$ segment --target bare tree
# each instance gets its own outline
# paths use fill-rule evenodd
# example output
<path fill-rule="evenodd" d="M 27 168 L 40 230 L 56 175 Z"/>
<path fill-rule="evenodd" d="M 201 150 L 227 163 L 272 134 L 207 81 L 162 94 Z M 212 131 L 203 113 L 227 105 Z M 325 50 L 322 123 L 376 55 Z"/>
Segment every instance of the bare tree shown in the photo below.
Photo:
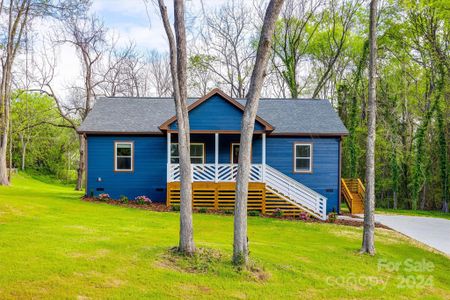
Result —
<path fill-rule="evenodd" d="M 375 206 L 375 149 L 376 127 L 376 83 L 377 61 L 377 0 L 371 0 L 370 7 L 369 47 L 369 80 L 368 103 L 368 130 L 366 156 L 366 189 L 364 211 L 364 226 L 361 253 L 369 253 L 371 256 L 375 254 L 374 234 L 375 228 L 374 212 Z"/>
<path fill-rule="evenodd" d="M 241 98 L 245 97 L 246 91 L 249 81 L 255 55 L 254 47 L 252 47 L 252 36 L 254 32 L 251 25 L 252 15 L 251 11 L 245 6 L 244 2 L 232 0 L 218 10 L 205 15 L 205 24 L 203 32 L 201 34 L 202 40 L 201 51 L 196 51 L 200 58 L 205 58 L 202 63 L 205 66 L 215 75 L 219 86 L 224 86 L 231 96 Z"/>
<path fill-rule="evenodd" d="M 59 44 L 66 43 L 74 46 L 80 58 L 82 69 L 83 84 L 82 89 L 84 95 L 76 109 L 82 122 L 93 107 L 96 94 L 96 89 L 101 82 L 97 77 L 96 71 L 99 66 L 101 58 L 105 50 L 106 40 L 105 41 L 106 30 L 103 23 L 97 17 L 85 15 L 81 17 L 70 17 L 64 20 L 62 26 L 64 38 L 54 41 Z M 77 179 L 76 190 L 82 190 L 83 177 L 85 169 L 85 135 L 79 134 L 79 164 L 77 172 Z M 65 113 L 64 110 L 60 110 L 64 118 Z M 59 108 L 64 105 L 61 103 L 57 103 Z M 55 97 L 53 98 L 58 101 L 59 98 Z M 75 124 L 74 129 L 77 129 Z"/>
<path fill-rule="evenodd" d="M 118 96 L 139 97 L 147 93 L 147 89 L 146 66 L 144 56 L 136 50 L 135 44 L 131 42 L 126 46 L 119 49 L 113 40 L 107 47 L 108 49 L 103 58 L 99 68 L 98 75 L 103 78 L 99 80 L 100 82 L 98 86 L 101 94 L 110 97 Z"/>
<path fill-rule="evenodd" d="M 156 51 L 151 51 L 148 55 L 146 59 L 146 74 L 148 85 L 147 91 L 151 91 L 155 93 L 158 97 L 171 96 L 173 92 L 173 87 L 170 69 L 169 65 L 170 63 L 169 58 L 167 54 L 162 54 Z"/>
<path fill-rule="evenodd" d="M 235 209 L 234 230 L 233 263 L 237 265 L 246 265 L 248 261 L 247 221 L 247 207 L 248 187 L 251 164 L 251 148 L 258 105 L 267 66 L 271 53 L 271 45 L 275 28 L 275 23 L 281 10 L 284 0 L 271 0 L 268 5 L 264 19 L 255 62 L 247 96 L 247 100 L 242 119 L 241 130 L 239 160 L 236 184 L 236 194 Z"/>
<path fill-rule="evenodd" d="M 192 176 L 190 156 L 190 134 L 187 104 L 187 57 L 184 2 L 181 0 L 174 0 L 175 22 L 174 20 L 175 38 L 172 31 L 166 7 L 163 0 L 158 0 L 159 7 L 165 31 L 168 37 L 170 53 L 170 66 L 172 77 L 173 89 L 178 127 L 178 133 L 180 173 L 180 237 L 178 251 L 186 255 L 192 255 L 195 251 L 195 246 L 193 238 L 192 205 Z"/>

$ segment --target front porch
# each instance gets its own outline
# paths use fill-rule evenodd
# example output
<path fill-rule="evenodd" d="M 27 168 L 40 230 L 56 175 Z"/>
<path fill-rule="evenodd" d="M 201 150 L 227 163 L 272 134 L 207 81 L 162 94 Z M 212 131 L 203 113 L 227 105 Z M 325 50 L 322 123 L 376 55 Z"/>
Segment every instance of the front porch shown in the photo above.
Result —
<path fill-rule="evenodd" d="M 210 133 L 192 133 L 191 138 L 191 147 L 192 189 L 193 207 L 220 210 L 234 210 L 236 179 L 238 169 L 237 158 L 239 154 L 239 134 L 231 133 L 222 135 L 217 132 Z M 264 214 L 270 214 L 280 209 L 285 216 L 298 216 L 302 210 L 322 220 L 326 220 L 326 206 L 327 198 L 266 164 L 266 133 L 257 133 L 254 137 L 252 148 L 252 163 L 251 167 L 248 197 L 248 211 L 258 211 Z M 177 145 L 174 141 L 172 132 L 167 132 L 167 206 L 177 206 L 180 202 L 180 170 Z"/>
<path fill-rule="evenodd" d="M 235 133 L 225 134 L 220 134 L 216 132 L 211 133 L 191 134 L 191 148 L 195 145 L 196 150 L 191 149 L 192 182 L 235 182 L 237 174 L 240 135 Z M 264 178 L 266 161 L 266 133 L 255 134 L 252 146 L 252 156 L 251 154 L 252 165 L 250 175 L 250 182 L 264 182 Z M 180 181 L 180 168 L 178 162 L 177 137 L 175 133 L 167 132 L 167 183 Z"/>

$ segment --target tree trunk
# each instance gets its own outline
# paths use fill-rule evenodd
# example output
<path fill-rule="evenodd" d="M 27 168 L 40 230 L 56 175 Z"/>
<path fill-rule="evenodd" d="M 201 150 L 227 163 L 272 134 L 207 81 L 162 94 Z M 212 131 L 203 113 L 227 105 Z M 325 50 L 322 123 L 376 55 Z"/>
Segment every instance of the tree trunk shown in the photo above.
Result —
<path fill-rule="evenodd" d="M 7 161 L 6 157 L 7 153 L 7 137 L 8 139 L 7 132 L 7 127 L 6 129 L 2 134 L 1 132 L 0 141 L 0 185 L 9 185 L 7 166 L 6 161 Z"/>
<path fill-rule="evenodd" d="M 186 72 L 187 62 L 186 39 L 184 20 L 184 4 L 182 0 L 174 0 L 176 42 L 171 28 L 166 7 L 163 0 L 158 0 L 158 3 L 164 27 L 169 42 L 170 58 L 170 67 L 172 78 L 173 89 L 178 127 L 178 132 L 180 175 L 180 237 L 178 249 L 180 253 L 187 255 L 192 255 L 195 251 L 195 246 L 193 238 L 192 203 L 192 174 L 190 158 L 190 135 L 187 102 L 187 76 Z"/>
<path fill-rule="evenodd" d="M 366 190 L 364 212 L 364 223 L 362 247 L 360 252 L 363 253 L 375 254 L 374 236 L 375 226 L 374 214 L 375 202 L 375 149 L 376 127 L 376 78 L 377 56 L 377 50 L 376 35 L 377 31 L 376 27 L 377 17 L 377 0 L 372 0 L 370 4 L 370 19 L 369 42 L 370 53 L 369 56 L 369 82 L 368 105 L 368 128 L 366 160 Z"/>
<path fill-rule="evenodd" d="M 85 138 L 83 134 L 79 134 L 79 163 L 77 171 L 77 182 L 75 190 L 81 191 L 83 187 L 83 175 L 84 175 L 86 159 L 85 154 Z"/>
<path fill-rule="evenodd" d="M 179 251 L 185 254 L 192 255 L 195 251 L 195 245 L 193 239 L 192 201 L 192 182 L 190 152 L 190 134 L 188 113 L 187 104 L 187 51 L 186 44 L 185 15 L 184 0 L 174 0 L 175 19 L 174 26 L 176 39 L 177 51 L 177 68 L 179 95 L 179 104 L 181 115 L 177 116 L 179 128 L 179 144 L 180 166 L 181 177 L 180 192 L 180 232 Z"/>
<path fill-rule="evenodd" d="M 24 171 L 25 169 L 26 151 L 27 146 L 28 142 L 25 142 L 25 140 L 23 136 L 23 134 L 19 134 L 19 135 L 21 142 L 22 147 L 21 152 L 21 170 Z"/>
<path fill-rule="evenodd" d="M 422 193 L 422 197 L 420 205 L 420 209 L 423 210 L 425 209 L 426 199 L 426 182 L 424 182 Z"/>
<path fill-rule="evenodd" d="M 393 209 L 397 209 L 397 203 L 398 205 L 397 201 L 398 203 L 397 197 L 397 193 L 395 190 L 393 193 Z"/>
<path fill-rule="evenodd" d="M 244 110 L 241 128 L 239 159 L 238 169 L 236 181 L 236 194 L 235 207 L 234 230 L 233 263 L 237 265 L 246 265 L 248 261 L 247 217 L 247 205 L 248 187 L 251 164 L 251 147 L 257 110 L 262 87 L 269 58 L 272 40 L 276 21 L 280 12 L 284 0 L 271 0 L 267 8 L 258 47 L 257 54 L 248 92 L 246 105 Z"/>
<path fill-rule="evenodd" d="M 8 56 L 5 65 L 3 65 L 3 70 L 0 95 L 1 99 L 0 100 L 1 105 L 0 108 L 0 160 L 0 185 L 9 185 L 9 178 L 7 168 L 7 156 L 8 136 L 10 121 L 10 96 L 11 68 L 11 64 Z"/>

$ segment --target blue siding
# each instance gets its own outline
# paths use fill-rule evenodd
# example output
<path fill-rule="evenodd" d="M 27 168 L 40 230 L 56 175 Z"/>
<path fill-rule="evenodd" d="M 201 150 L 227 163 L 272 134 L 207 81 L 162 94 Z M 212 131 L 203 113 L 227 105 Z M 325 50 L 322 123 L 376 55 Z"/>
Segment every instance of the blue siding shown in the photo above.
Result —
<path fill-rule="evenodd" d="M 230 163 L 231 159 L 231 143 L 239 143 L 240 139 L 240 136 L 236 134 L 219 134 L 219 163 Z M 205 159 L 206 163 L 214 163 L 215 157 L 215 138 L 214 134 L 191 134 L 191 143 L 205 143 Z M 262 148 L 261 135 L 256 135 L 253 140 L 252 153 L 252 163 L 261 163 L 262 159 Z M 176 135 L 173 135 L 172 142 L 176 143 L 177 139 Z"/>
<path fill-rule="evenodd" d="M 132 198 L 139 195 L 148 195 L 153 201 L 164 202 L 166 197 L 166 167 L 167 159 L 166 136 L 88 136 L 88 153 L 87 194 L 93 191 L 95 195 L 102 193 L 107 193 L 114 198 L 119 198 L 122 194 Z M 267 164 L 320 193 L 328 198 L 327 211 L 338 210 L 339 188 L 339 138 L 309 138 L 287 137 L 275 137 L 267 136 Z M 308 174 L 293 173 L 293 142 L 313 142 L 313 174 Z M 134 173 L 114 172 L 114 141 L 134 141 Z M 230 163 L 230 143 L 239 142 L 239 135 L 230 135 L 220 134 L 219 139 L 219 163 Z M 204 142 L 206 151 L 206 163 L 214 163 L 214 134 L 194 134 L 190 137 L 192 142 Z M 252 162 L 261 164 L 261 135 L 255 135 L 252 150 Z M 171 141 L 176 142 L 178 138 L 174 134 Z M 101 187 L 105 191 L 97 191 Z M 96 179 L 102 178 L 101 183 Z"/>
<path fill-rule="evenodd" d="M 266 163 L 271 166 L 312 189 L 328 198 L 327 207 L 327 212 L 338 211 L 339 187 L 339 138 L 309 138 L 287 137 L 272 137 L 268 136 L 266 143 Z M 293 146 L 294 142 L 309 142 L 313 143 L 313 165 L 312 174 L 298 173 L 293 173 Z"/>
<path fill-rule="evenodd" d="M 189 112 L 190 130 L 235 130 L 239 131 L 241 127 L 242 114 L 241 110 L 219 95 L 215 95 L 210 98 Z M 264 128 L 257 120 L 255 123 L 255 130 L 263 130 Z M 177 123 L 176 121 L 170 125 L 170 129 L 177 130 Z"/>
<path fill-rule="evenodd" d="M 96 196 L 101 193 L 107 193 L 114 198 L 118 198 L 122 195 L 127 195 L 130 199 L 140 195 L 148 195 L 153 201 L 160 202 L 164 202 L 166 197 L 166 137 L 162 136 L 88 136 L 88 158 L 87 191 L 88 195 L 92 190 Z M 134 141 L 134 172 L 114 172 L 114 141 Z M 97 188 L 103 188 L 105 191 L 98 191 Z M 103 180 L 100 182 L 96 181 L 99 177 Z"/>

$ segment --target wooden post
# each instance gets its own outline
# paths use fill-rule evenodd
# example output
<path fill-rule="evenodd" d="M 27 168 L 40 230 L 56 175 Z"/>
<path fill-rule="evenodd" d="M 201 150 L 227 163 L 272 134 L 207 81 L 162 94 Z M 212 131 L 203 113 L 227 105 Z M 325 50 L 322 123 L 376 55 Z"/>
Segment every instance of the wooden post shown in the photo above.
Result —
<path fill-rule="evenodd" d="M 167 134 L 167 183 L 170 182 L 170 172 L 171 154 L 171 134 L 169 131 Z"/>
<path fill-rule="evenodd" d="M 262 135 L 262 182 L 265 182 L 265 175 L 266 157 L 266 135 L 264 132 Z"/>
<path fill-rule="evenodd" d="M 265 183 L 264 186 L 262 190 L 262 207 L 261 211 L 263 215 L 264 214 L 266 213 L 266 192 Z"/>
<path fill-rule="evenodd" d="M 218 169 L 219 151 L 219 133 L 215 133 L 215 183 L 219 182 L 218 181 Z"/>

